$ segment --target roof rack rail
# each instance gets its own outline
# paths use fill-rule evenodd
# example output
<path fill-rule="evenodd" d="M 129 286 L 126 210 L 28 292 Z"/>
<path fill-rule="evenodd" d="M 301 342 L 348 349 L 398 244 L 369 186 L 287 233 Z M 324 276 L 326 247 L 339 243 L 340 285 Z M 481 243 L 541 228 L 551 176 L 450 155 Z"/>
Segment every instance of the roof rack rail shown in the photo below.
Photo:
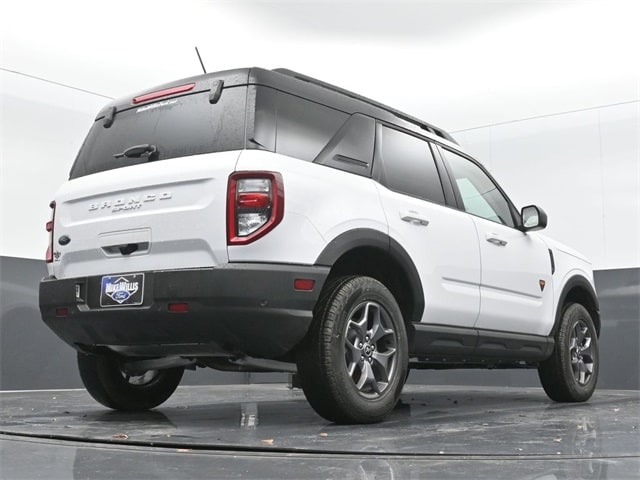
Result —
<path fill-rule="evenodd" d="M 414 124 L 427 131 L 451 142 L 457 145 L 457 141 L 447 132 L 419 119 L 376 101 L 350 91 L 306 75 L 284 68 L 276 68 L 271 71 L 289 76 L 321 87 L 344 95 L 370 104 L 386 111 L 404 120 Z"/>

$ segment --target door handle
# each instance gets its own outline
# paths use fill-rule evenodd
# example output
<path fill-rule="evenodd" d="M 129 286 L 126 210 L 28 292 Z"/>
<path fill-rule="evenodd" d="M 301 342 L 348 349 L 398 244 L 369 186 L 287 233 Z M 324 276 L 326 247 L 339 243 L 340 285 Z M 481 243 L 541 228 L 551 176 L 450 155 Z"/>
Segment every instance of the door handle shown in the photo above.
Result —
<path fill-rule="evenodd" d="M 406 212 L 400 212 L 400 218 L 404 221 L 412 224 L 418 226 L 428 226 L 430 221 L 421 216 L 418 212 L 412 211 Z"/>
<path fill-rule="evenodd" d="M 508 242 L 499 238 L 498 235 L 492 233 L 488 233 L 485 238 L 487 242 L 491 243 L 497 246 L 506 246 Z"/>

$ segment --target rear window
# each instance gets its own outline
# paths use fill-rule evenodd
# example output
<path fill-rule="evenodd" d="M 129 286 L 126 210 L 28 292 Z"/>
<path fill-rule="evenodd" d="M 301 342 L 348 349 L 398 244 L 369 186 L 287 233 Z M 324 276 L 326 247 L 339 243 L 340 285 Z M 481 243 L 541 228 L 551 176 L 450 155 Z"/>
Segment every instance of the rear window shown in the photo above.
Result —
<path fill-rule="evenodd" d="M 224 89 L 216 104 L 209 103 L 209 91 L 160 100 L 156 102 L 135 107 L 116 113 L 112 126 L 106 129 L 102 119 L 96 120 L 79 152 L 70 174 L 71 179 L 86 175 L 146 162 L 146 157 L 115 157 L 131 147 L 145 144 L 155 146 L 156 152 L 151 157 L 151 161 L 156 161 L 221 151 L 236 150 L 244 148 L 246 100 L 246 86 Z"/>

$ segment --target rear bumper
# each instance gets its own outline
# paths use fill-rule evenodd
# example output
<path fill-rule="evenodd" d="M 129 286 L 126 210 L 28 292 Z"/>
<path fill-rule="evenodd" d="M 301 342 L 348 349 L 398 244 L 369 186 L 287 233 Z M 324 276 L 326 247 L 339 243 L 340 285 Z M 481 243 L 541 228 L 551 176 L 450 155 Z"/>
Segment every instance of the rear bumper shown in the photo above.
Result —
<path fill-rule="evenodd" d="M 328 267 L 262 264 L 228 264 L 218 268 L 144 272 L 145 276 L 143 304 L 135 307 L 100 307 L 101 276 L 66 279 L 46 278 L 40 284 L 40 309 L 43 320 L 58 336 L 76 349 L 92 349 L 98 347 L 107 347 L 128 355 L 190 355 L 243 354 L 263 358 L 278 358 L 287 353 L 303 339 L 311 323 L 313 309 L 329 272 Z M 313 279 L 316 283 L 311 291 L 294 290 L 294 279 Z M 169 303 L 188 303 L 188 312 L 175 313 L 168 310 Z"/>

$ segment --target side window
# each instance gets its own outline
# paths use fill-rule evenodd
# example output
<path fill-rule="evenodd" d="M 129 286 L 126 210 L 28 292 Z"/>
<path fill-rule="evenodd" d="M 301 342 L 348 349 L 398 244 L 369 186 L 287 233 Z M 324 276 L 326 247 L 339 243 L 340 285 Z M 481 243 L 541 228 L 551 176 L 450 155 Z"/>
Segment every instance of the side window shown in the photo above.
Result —
<path fill-rule="evenodd" d="M 347 119 L 348 115 L 328 107 L 287 94 L 279 92 L 278 97 L 277 116 L 276 139 L 275 146 L 276 152 L 311 162 L 315 159 Z"/>
<path fill-rule="evenodd" d="M 247 115 L 247 148 L 257 148 L 287 155 L 368 177 L 371 173 L 375 134 L 375 120 L 358 113 L 348 115 L 334 109 L 264 86 L 250 86 L 248 92 L 249 99 L 248 104 L 255 105 L 253 112 L 250 106 Z"/>
<path fill-rule="evenodd" d="M 508 201 L 502 194 L 491 179 L 476 164 L 465 158 L 446 149 L 441 149 L 450 166 L 464 204 L 465 212 L 508 226 L 515 227 Z"/>
<path fill-rule="evenodd" d="M 445 203 L 444 195 L 441 182 L 429 144 L 425 141 L 419 138 L 385 126 L 381 126 L 379 142 L 379 154 L 382 160 L 380 172 L 380 182 L 389 189 L 441 204 Z"/>

